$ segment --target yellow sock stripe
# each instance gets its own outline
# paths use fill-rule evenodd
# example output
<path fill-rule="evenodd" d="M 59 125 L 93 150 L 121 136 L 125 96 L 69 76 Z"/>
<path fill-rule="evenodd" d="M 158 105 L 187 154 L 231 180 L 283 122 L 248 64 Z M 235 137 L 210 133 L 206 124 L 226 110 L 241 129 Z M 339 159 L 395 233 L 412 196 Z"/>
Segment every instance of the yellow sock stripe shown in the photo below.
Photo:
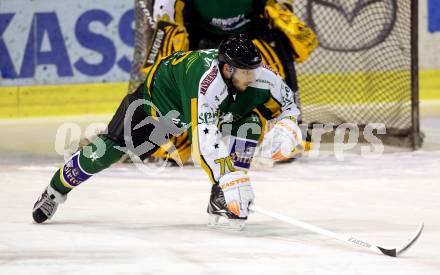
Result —
<path fill-rule="evenodd" d="M 177 148 L 178 148 L 184 144 L 188 141 L 188 131 L 185 131 L 183 134 L 177 137 L 176 138 L 175 143 L 174 143 Z"/>
<path fill-rule="evenodd" d="M 178 152 L 179 155 L 182 155 L 181 151 L 185 151 L 191 144 L 188 138 L 188 131 L 185 131 L 183 134 L 177 137 L 175 136 L 171 137 L 169 141 L 165 144 L 160 147 L 153 155 L 155 157 L 160 157 L 164 158 L 168 156 L 169 154 L 173 159 L 177 152 Z M 178 151 L 168 152 L 172 145 L 174 145 L 177 150 Z M 189 157 L 185 155 L 184 160 L 181 161 L 185 162 L 188 158 Z"/>
<path fill-rule="evenodd" d="M 159 147 L 152 155 L 153 157 L 157 157 L 164 158 L 169 154 L 161 148 L 163 147 Z"/>
<path fill-rule="evenodd" d="M 177 150 L 174 151 L 169 154 L 169 157 L 174 160 L 178 163 L 182 162 L 180 163 L 184 164 L 186 162 L 183 160 L 182 159 L 180 156 L 180 152 Z"/>
<path fill-rule="evenodd" d="M 191 143 L 188 139 L 185 143 L 180 145 L 177 149 L 180 151 L 184 151 L 188 149 L 191 144 Z"/>
<path fill-rule="evenodd" d="M 193 151 L 195 155 L 197 158 L 197 160 L 208 175 L 212 183 L 214 184 L 216 183 L 213 172 L 210 168 L 209 166 L 204 159 L 200 152 L 199 146 L 198 133 L 198 105 L 197 100 L 198 99 L 195 98 L 191 99 L 191 120 L 192 124 L 191 128 L 192 132 L 192 143 Z"/>
<path fill-rule="evenodd" d="M 60 180 L 64 187 L 68 188 L 69 189 L 73 189 L 73 186 L 72 186 L 65 182 L 63 175 L 63 168 L 64 166 L 60 168 Z"/>
<path fill-rule="evenodd" d="M 171 140 L 167 140 L 169 141 L 159 147 L 165 152 L 166 152 L 170 153 L 169 150 L 174 144 L 173 143 Z"/>
<path fill-rule="evenodd" d="M 177 151 L 178 151 L 179 156 L 182 162 L 182 163 L 186 163 L 191 154 L 191 143 L 188 139 L 187 142 L 183 145 L 179 147 Z"/>

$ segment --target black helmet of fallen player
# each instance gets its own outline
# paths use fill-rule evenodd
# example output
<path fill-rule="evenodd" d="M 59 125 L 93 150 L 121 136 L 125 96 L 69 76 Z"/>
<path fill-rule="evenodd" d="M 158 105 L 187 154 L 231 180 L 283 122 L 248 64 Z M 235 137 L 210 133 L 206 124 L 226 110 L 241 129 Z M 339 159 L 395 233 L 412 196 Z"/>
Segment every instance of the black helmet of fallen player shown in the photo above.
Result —
<path fill-rule="evenodd" d="M 258 68 L 261 65 L 262 61 L 261 55 L 257 47 L 253 43 L 249 37 L 243 34 L 240 34 L 235 36 L 231 36 L 223 40 L 220 44 L 218 50 L 218 59 L 220 63 L 225 63 L 230 65 L 235 68 L 250 70 Z"/>

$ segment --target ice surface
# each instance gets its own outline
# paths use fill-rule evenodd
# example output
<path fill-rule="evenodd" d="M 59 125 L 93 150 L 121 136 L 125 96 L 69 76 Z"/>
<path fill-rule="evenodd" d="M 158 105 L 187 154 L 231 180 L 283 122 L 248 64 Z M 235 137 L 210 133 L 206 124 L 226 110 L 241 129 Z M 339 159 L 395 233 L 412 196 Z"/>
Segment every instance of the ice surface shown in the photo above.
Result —
<path fill-rule="evenodd" d="M 420 151 L 387 153 L 377 158 L 366 158 L 354 153 L 345 154 L 343 162 L 330 153 L 315 159 L 304 158 L 292 163 L 250 173 L 259 206 L 340 233 L 346 233 L 387 248 L 399 247 L 414 233 L 419 223 L 425 222 L 425 230 L 417 243 L 398 259 L 361 250 L 332 239 L 286 225 L 257 214 L 251 216 L 244 232 L 231 232 L 207 228 L 206 208 L 210 190 L 208 179 L 202 170 L 194 167 L 170 168 L 147 176 L 131 165 L 117 165 L 94 177 L 72 192 L 51 221 L 43 225 L 32 224 L 31 211 L 33 204 L 61 163 L 62 158 L 53 154 L 53 147 L 44 144 L 44 137 L 53 140 L 56 122 L 32 122 L 33 127 L 0 124 L 0 131 L 8 131 L 1 142 L 0 157 L 0 274 L 174 274 L 433 274 L 440 274 L 440 121 L 437 117 L 423 120 L 422 128 L 426 135 L 426 145 Z M 24 135 L 34 130 L 33 144 L 24 144 Z"/>

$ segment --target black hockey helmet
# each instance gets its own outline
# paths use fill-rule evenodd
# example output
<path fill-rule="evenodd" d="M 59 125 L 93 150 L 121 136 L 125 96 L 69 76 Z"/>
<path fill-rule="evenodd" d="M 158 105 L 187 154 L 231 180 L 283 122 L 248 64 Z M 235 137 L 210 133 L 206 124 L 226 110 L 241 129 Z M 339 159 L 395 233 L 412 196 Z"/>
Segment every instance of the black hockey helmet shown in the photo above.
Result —
<path fill-rule="evenodd" d="M 231 36 L 223 40 L 220 44 L 218 50 L 218 59 L 220 63 L 226 63 L 236 68 L 249 70 L 258 68 L 261 65 L 262 61 L 261 55 L 257 47 L 253 43 L 251 39 L 247 36 L 243 34 L 238 34 L 240 35 Z"/>

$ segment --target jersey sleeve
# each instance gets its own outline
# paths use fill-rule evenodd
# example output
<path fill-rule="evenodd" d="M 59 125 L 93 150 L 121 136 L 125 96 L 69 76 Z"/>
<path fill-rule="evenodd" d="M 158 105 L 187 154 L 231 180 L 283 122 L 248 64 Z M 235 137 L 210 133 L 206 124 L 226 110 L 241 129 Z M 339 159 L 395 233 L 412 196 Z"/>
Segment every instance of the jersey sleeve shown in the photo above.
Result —
<path fill-rule="evenodd" d="M 218 70 L 212 67 L 211 70 L 201 81 L 199 85 L 198 97 L 193 99 L 191 112 L 193 117 L 192 120 L 192 136 L 193 150 L 201 166 L 207 173 L 213 183 L 217 183 L 221 176 L 227 173 L 234 171 L 232 159 L 229 155 L 228 149 L 226 145 L 222 140 L 222 136 L 218 127 L 219 121 L 219 106 L 220 98 L 226 96 L 219 94 L 222 90 L 216 82 L 220 82 L 219 78 L 219 74 L 214 78 L 213 71 Z"/>
<path fill-rule="evenodd" d="M 300 112 L 295 102 L 296 96 L 297 91 L 293 91 L 283 80 L 280 75 L 275 75 L 275 84 L 271 90 L 271 97 L 276 100 L 281 107 L 281 112 L 277 118 L 278 119 L 282 119 L 288 117 L 298 119 Z"/>

